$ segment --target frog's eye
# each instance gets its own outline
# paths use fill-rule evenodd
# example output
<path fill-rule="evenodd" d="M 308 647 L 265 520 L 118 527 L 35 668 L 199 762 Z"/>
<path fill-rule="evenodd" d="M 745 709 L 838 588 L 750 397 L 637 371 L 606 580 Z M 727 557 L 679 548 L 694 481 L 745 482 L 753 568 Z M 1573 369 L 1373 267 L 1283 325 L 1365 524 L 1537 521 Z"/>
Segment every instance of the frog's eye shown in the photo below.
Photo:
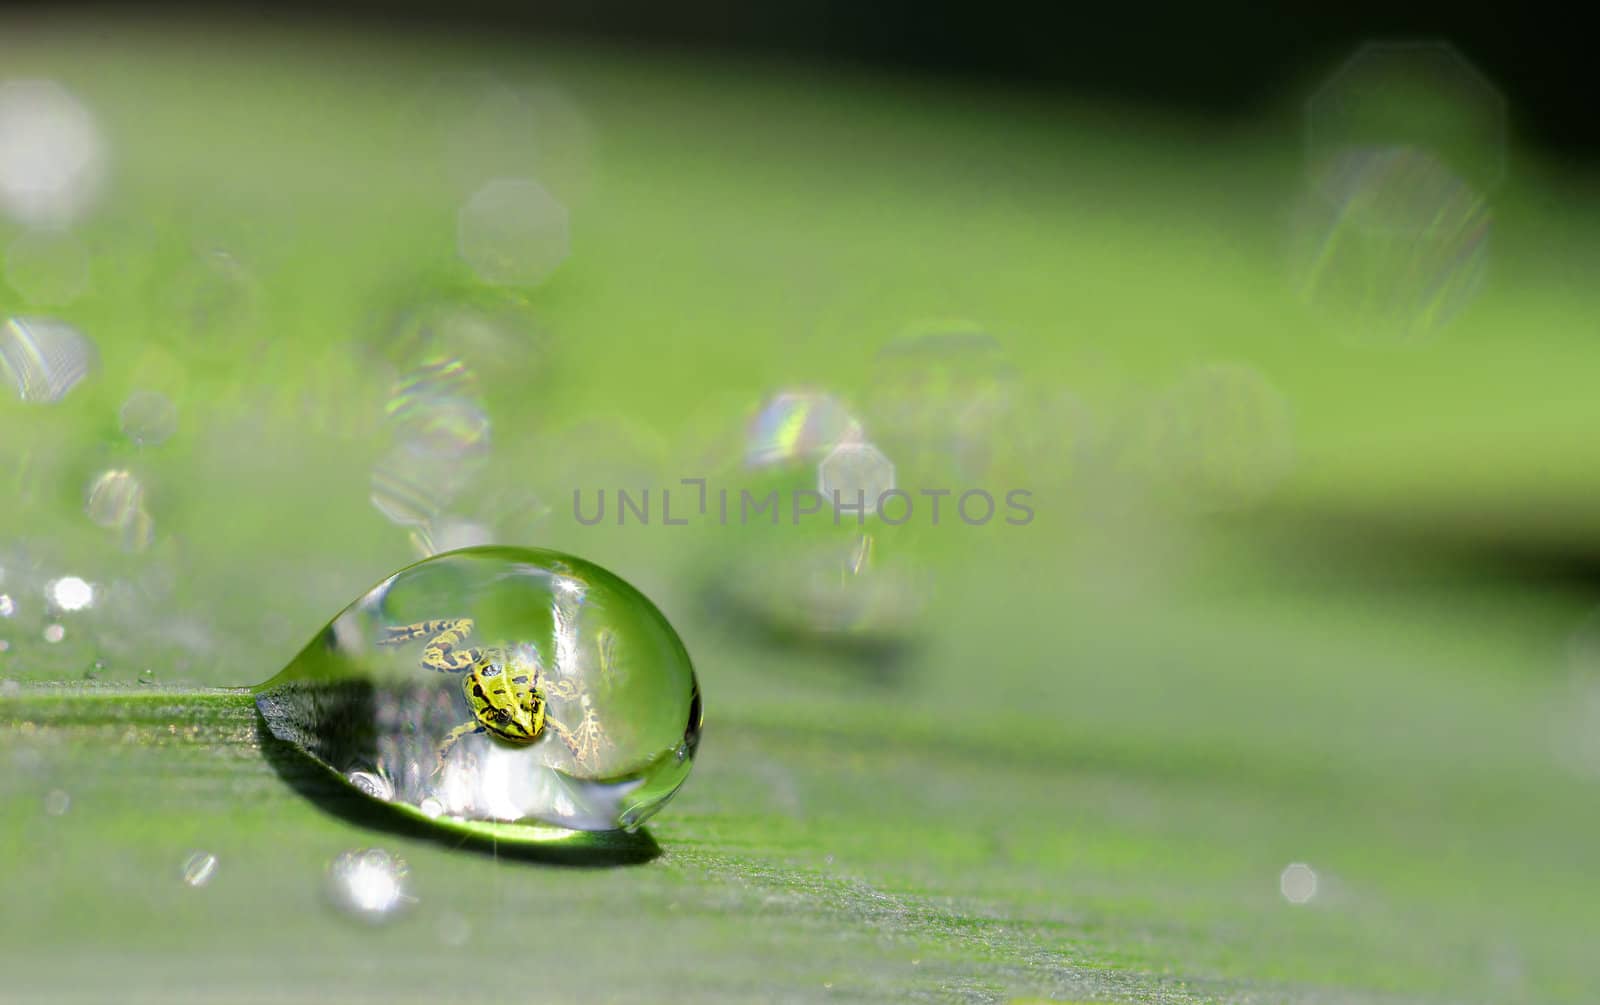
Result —
<path fill-rule="evenodd" d="M 511 717 L 509 712 L 503 709 L 496 710 L 496 720 L 501 723 L 507 722 Z"/>
<path fill-rule="evenodd" d="M 498 676 L 501 671 L 499 666 L 490 666 L 481 671 L 481 676 L 486 678 Z"/>

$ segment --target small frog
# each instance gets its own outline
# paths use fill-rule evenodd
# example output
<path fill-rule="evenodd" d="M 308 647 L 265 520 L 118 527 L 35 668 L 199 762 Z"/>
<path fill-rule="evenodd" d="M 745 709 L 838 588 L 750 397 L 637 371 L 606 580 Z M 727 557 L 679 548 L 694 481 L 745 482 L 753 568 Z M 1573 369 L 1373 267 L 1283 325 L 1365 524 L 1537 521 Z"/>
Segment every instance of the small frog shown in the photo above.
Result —
<path fill-rule="evenodd" d="M 486 732 L 512 744 L 525 745 L 537 741 L 549 726 L 564 742 L 580 765 L 591 763 L 607 740 L 588 698 L 570 680 L 552 681 L 545 675 L 535 651 L 530 660 L 516 647 L 503 644 L 479 648 L 464 646 L 475 625 L 471 618 L 430 620 L 388 628 L 379 645 L 398 645 L 426 638 L 421 665 L 436 672 L 463 673 L 462 689 L 474 718 L 454 728 L 439 745 L 436 772 L 442 769 L 448 755 L 463 736 Z M 577 728 L 569 728 L 547 712 L 546 697 L 580 701 L 585 713 Z"/>

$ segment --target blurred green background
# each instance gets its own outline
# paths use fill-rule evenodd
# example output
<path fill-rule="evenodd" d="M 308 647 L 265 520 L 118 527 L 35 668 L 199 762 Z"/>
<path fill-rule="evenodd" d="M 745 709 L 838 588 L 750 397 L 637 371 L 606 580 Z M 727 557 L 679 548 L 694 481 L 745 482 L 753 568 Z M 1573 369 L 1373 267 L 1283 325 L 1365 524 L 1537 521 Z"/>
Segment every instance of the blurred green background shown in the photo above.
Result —
<path fill-rule="evenodd" d="M 0 997 L 9 1000 L 1013 1000 L 1185 1002 L 1582 1002 L 1593 997 L 1600 651 L 1592 559 L 1600 542 L 1600 475 L 1586 463 L 1594 406 L 1596 210 L 1591 177 L 1503 142 L 1494 101 L 1439 85 L 1440 48 L 1421 49 L 1427 73 L 1376 80 L 1379 126 L 1422 122 L 1417 155 L 1403 134 L 1322 163 L 1306 109 L 1324 70 L 1254 125 L 1229 127 L 1105 100 L 1062 101 L 1004 87 L 619 47 L 152 21 L 10 19 L 0 31 L 0 81 L 53 81 L 91 119 L 103 181 L 70 220 L 5 218 L 4 341 L 12 382 L 30 345 L 95 364 L 55 402 L 0 393 Z M 648 829 L 661 853 L 642 863 L 600 866 L 515 858 L 390 824 L 265 756 L 250 704 L 226 689 L 266 680 L 358 593 L 434 546 L 483 536 L 568 550 L 616 570 L 664 609 L 694 655 L 706 703 L 706 737 L 688 786 Z M 818 594 L 813 562 L 834 572 L 851 527 L 579 522 L 575 488 L 810 485 L 818 458 L 796 447 L 774 471 L 744 464 L 770 395 L 827 392 L 879 439 L 904 487 L 1032 491 L 1032 522 L 874 527 L 873 566 Z M 472 413 L 432 424 L 452 463 L 396 470 L 394 413 L 416 324 L 444 310 L 471 315 L 458 356 L 477 371 Z M 488 282 L 461 207 L 497 177 L 534 177 L 567 212 L 569 255 L 540 282 Z M 380 846 L 408 861 L 413 905 L 383 926 L 355 925 L 322 903 L 323 867 L 341 851 Z M 13 88 L 0 116 L 0 182 L 31 170 L 6 139 L 63 136 L 16 126 L 40 91 Z M 551 250 L 510 214 L 487 238 L 513 272 Z M 926 395 L 900 425 L 881 391 Z M 65 611 L 63 578 L 89 583 L 93 603 Z M 980 332 L 993 341 L 917 342 L 928 332 Z M 389 519 L 400 505 L 435 508 L 415 526 Z"/>

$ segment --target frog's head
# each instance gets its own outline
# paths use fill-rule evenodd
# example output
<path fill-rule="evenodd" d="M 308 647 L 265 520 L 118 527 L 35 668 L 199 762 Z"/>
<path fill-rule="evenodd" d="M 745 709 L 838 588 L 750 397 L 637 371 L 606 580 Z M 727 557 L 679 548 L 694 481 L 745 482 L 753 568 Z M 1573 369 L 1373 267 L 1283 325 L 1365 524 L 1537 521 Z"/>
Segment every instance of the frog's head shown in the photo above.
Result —
<path fill-rule="evenodd" d="M 463 681 L 463 688 L 474 716 L 489 732 L 503 739 L 517 743 L 528 743 L 538 738 L 544 726 L 545 706 L 543 695 L 534 687 L 530 676 L 520 670 L 509 672 L 502 664 L 485 662 L 468 673 Z"/>

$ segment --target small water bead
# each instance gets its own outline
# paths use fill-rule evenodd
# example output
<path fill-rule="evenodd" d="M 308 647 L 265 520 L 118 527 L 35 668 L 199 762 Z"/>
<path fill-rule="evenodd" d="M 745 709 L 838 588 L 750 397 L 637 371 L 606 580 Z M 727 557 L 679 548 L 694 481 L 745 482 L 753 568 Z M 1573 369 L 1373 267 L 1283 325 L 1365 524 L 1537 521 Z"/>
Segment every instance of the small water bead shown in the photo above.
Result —
<path fill-rule="evenodd" d="M 219 861 L 216 855 L 203 852 L 196 852 L 185 861 L 182 868 L 182 878 L 184 883 L 191 888 L 199 888 L 208 884 L 214 877 L 217 871 Z"/>
<path fill-rule="evenodd" d="M 129 439 L 141 446 L 158 446 L 170 438 L 176 430 L 178 421 L 178 411 L 173 402 L 164 395 L 154 391 L 140 390 L 132 393 L 120 408 L 119 417 L 121 431 Z"/>
<path fill-rule="evenodd" d="M 51 816 L 62 816 L 70 809 L 71 803 L 70 795 L 61 789 L 55 789 L 47 793 L 44 799 L 44 811 Z"/>
<path fill-rule="evenodd" d="M 687 777 L 700 730 L 700 704 L 693 668 L 679 638 L 656 607 L 620 578 L 581 559 L 541 550 L 489 546 L 439 555 L 398 572 L 352 603 L 278 675 L 256 689 L 256 701 L 271 732 L 371 795 L 354 777 L 381 777 L 392 794 L 373 796 L 443 826 L 506 840 L 545 841 L 573 830 L 633 829 L 661 807 Z"/>
<path fill-rule="evenodd" d="M 15 614 L 16 610 L 15 602 L 9 594 L 0 594 L 0 617 L 9 618 Z"/>
<path fill-rule="evenodd" d="M 325 881 L 326 892 L 333 906 L 352 918 L 372 924 L 384 923 L 392 919 L 416 900 L 408 892 L 409 870 L 403 859 L 379 849 L 360 849 L 339 854 L 328 866 Z"/>
<path fill-rule="evenodd" d="M 50 403 L 59 401 L 94 370 L 98 362 L 98 354 L 92 342 L 72 325 L 55 319 L 38 317 L 10 317 L 0 327 L 0 375 L 7 378 L 24 402 Z"/>
<path fill-rule="evenodd" d="M 496 179 L 481 187 L 459 210 L 457 225 L 457 244 L 459 255 L 482 281 L 507 286 L 535 286 L 545 281 L 569 255 L 568 212 L 539 182 L 527 178 Z"/>
<path fill-rule="evenodd" d="M 45 626 L 41 634 L 44 640 L 48 643 L 54 644 L 62 642 L 66 634 L 64 626 L 58 623 L 52 623 Z"/>
<path fill-rule="evenodd" d="M 141 685 L 153 685 L 155 682 L 155 674 L 153 669 L 146 668 L 141 670 L 136 681 Z"/>

